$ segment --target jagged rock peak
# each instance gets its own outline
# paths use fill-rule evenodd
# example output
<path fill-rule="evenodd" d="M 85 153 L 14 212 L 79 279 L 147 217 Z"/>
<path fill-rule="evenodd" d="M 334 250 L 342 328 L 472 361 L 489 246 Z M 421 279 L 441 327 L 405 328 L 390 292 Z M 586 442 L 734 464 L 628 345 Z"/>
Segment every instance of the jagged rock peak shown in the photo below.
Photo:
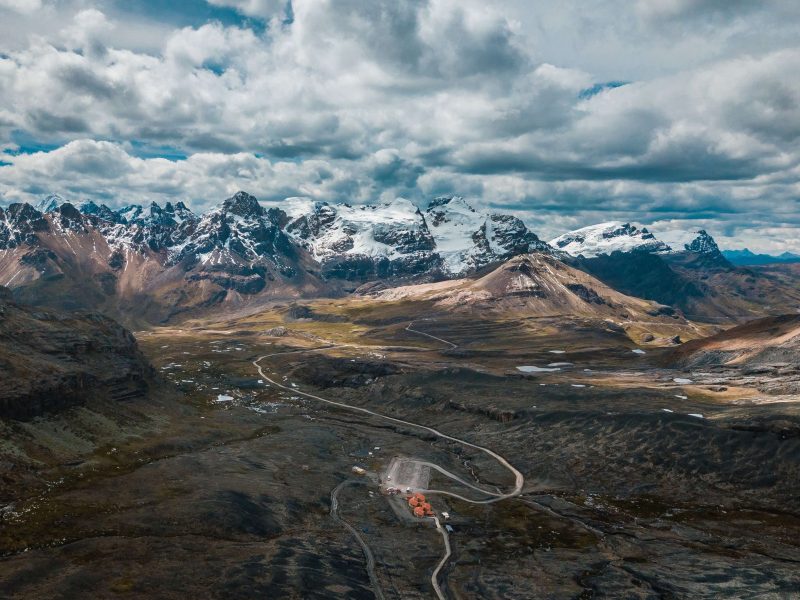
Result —
<path fill-rule="evenodd" d="M 265 211 L 258 201 L 255 197 L 243 191 L 240 191 L 224 201 L 222 207 L 224 211 L 242 217 L 251 217 L 263 215 Z"/>
<path fill-rule="evenodd" d="M 72 204 L 68 202 L 64 202 L 54 211 L 60 214 L 62 218 L 69 221 L 82 222 L 82 217 L 81 212 Z"/>
<path fill-rule="evenodd" d="M 699 254 L 717 255 L 721 254 L 717 244 L 711 235 L 704 229 L 691 229 L 687 230 L 674 230 L 659 232 L 656 233 L 659 239 L 667 243 L 673 252 L 691 252 Z"/>
<path fill-rule="evenodd" d="M 43 213 L 27 203 L 16 203 L 9 205 L 7 212 L 9 219 L 15 222 L 30 221 L 34 221 L 42 219 Z"/>
<path fill-rule="evenodd" d="M 690 243 L 686 245 L 687 250 L 700 253 L 719 253 L 719 248 L 713 237 L 704 230 L 699 230 L 697 233 L 697 237 Z"/>

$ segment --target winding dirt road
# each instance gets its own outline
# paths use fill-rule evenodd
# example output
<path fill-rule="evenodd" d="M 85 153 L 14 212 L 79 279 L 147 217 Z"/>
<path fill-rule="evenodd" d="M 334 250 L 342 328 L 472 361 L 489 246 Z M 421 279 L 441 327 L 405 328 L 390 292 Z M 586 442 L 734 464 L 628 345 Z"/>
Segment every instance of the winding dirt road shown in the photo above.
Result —
<path fill-rule="evenodd" d="M 330 515 L 338 522 L 342 525 L 354 536 L 361 547 L 365 556 L 367 564 L 366 569 L 375 595 L 378 600 L 386 600 L 375 572 L 375 560 L 372 552 L 368 545 L 355 528 L 342 518 L 338 513 L 338 492 L 345 486 L 351 484 L 359 484 L 363 482 L 352 480 L 344 480 L 332 490 L 330 498 L 331 502 Z"/>
<path fill-rule="evenodd" d="M 438 517 L 434 516 L 430 518 L 434 520 L 437 529 L 440 533 L 442 535 L 445 548 L 445 554 L 435 568 L 432 574 L 431 581 L 434 590 L 437 596 L 441 600 L 445 600 L 446 598 L 438 583 L 438 576 L 440 572 L 444 567 L 448 561 L 452 553 L 447 530 L 442 526 Z"/>
<path fill-rule="evenodd" d="M 502 456 L 490 449 L 444 433 L 432 427 L 383 414 L 364 408 L 328 399 L 284 385 L 265 374 L 260 363 L 264 359 L 285 354 L 319 351 L 347 346 L 334 344 L 319 348 L 272 353 L 261 356 L 252 362 L 263 380 L 282 390 L 346 410 L 368 415 L 387 421 L 422 430 L 441 438 L 482 452 L 494 459 L 513 474 L 515 480 L 513 489 L 507 493 L 488 492 L 470 484 L 442 468 L 430 463 L 425 463 L 458 482 L 493 497 L 486 500 L 473 500 L 453 493 L 440 490 L 427 490 L 427 493 L 450 496 L 475 504 L 488 504 L 515 497 L 520 495 L 524 484 L 524 475 Z M 437 528 L 444 537 L 446 553 L 434 571 L 431 581 L 438 598 L 446 600 L 438 582 L 438 576 L 452 553 L 446 531 L 436 518 Z M 449 345 L 453 349 L 458 348 L 457 344 L 411 328 L 413 321 L 404 329 L 410 332 L 416 333 Z M 367 546 L 359 537 L 363 549 Z"/>

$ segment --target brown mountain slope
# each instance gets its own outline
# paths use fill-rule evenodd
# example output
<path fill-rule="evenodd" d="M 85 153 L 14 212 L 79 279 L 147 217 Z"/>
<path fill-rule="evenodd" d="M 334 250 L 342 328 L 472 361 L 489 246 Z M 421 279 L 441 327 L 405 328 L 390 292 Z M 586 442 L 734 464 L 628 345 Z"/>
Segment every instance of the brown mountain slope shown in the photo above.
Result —
<path fill-rule="evenodd" d="M 699 328 L 687 320 L 677 311 L 655 302 L 625 295 L 611 288 L 585 272 L 569 266 L 551 256 L 537 253 L 513 258 L 483 277 L 394 288 L 370 293 L 367 288 L 364 292 L 381 301 L 424 301 L 437 310 L 485 313 L 501 313 L 505 316 L 581 318 L 624 328 L 634 339 L 643 340 L 682 334 L 683 338 L 707 335 L 708 330 Z"/>
<path fill-rule="evenodd" d="M 617 252 L 610 255 L 604 255 L 589 259 L 572 259 L 572 264 L 596 277 L 608 285 L 626 294 L 656 301 L 681 310 L 688 317 L 694 320 L 712 323 L 740 323 L 749 319 L 783 313 L 800 306 L 800 271 L 792 272 L 789 268 L 781 271 L 765 268 L 735 267 L 722 257 L 689 252 L 666 255 L 659 255 L 640 252 L 626 253 Z"/>
<path fill-rule="evenodd" d="M 695 340 L 674 351 L 670 358 L 680 364 L 688 366 L 715 365 L 726 365 L 757 366 L 773 364 L 784 364 L 797 366 L 800 362 L 800 314 L 793 314 L 755 320 L 728 330 L 708 338 Z"/>

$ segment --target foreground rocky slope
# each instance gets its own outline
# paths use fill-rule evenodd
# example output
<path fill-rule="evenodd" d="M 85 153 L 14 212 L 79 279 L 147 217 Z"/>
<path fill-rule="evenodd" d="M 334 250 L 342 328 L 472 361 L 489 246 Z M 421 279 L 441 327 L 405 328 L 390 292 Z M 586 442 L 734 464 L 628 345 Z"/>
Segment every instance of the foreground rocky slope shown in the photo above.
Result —
<path fill-rule="evenodd" d="M 393 425 L 299 395 L 303 392 L 422 424 L 492 449 L 524 473 L 525 485 L 521 496 L 483 505 L 433 492 L 428 499 L 450 527 L 451 554 L 439 578 L 447 597 L 790 598 L 799 585 L 800 443 L 796 403 L 726 402 L 726 395 L 685 382 L 697 374 L 655 366 L 660 348 L 639 348 L 609 323 L 609 306 L 586 302 L 587 318 L 536 317 L 535 307 L 546 309 L 548 297 L 566 301 L 570 283 L 586 286 L 611 303 L 626 303 L 583 273 L 544 259 L 520 257 L 483 278 L 427 285 L 453 285 L 485 297 L 475 307 L 438 305 L 435 299 L 384 300 L 368 296 L 289 302 L 253 314 L 158 328 L 142 338 L 142 345 L 168 383 L 184 395 L 180 407 L 165 415 L 163 404 L 121 403 L 123 411 L 137 404 L 159 424 L 124 439 L 109 437 L 98 451 L 42 475 L 41 493 L 20 495 L 12 478 L 0 487 L 0 596 L 16 598 L 71 597 L 369 598 L 376 596 L 364 552 L 342 520 L 356 530 L 374 555 L 374 572 L 386 598 L 431 598 L 431 573 L 445 554 L 441 534 L 431 523 L 412 518 L 404 498 L 381 495 L 375 482 L 397 456 L 434 463 L 482 489 L 505 489 L 511 475 L 483 452 L 433 438 L 428 431 Z M 40 421 L 11 435 L 52 439 L 66 435 L 61 421 Z M 434 487 L 477 500 L 485 496 L 435 473 Z M 18 473 L 30 469 L 0 443 L 0 458 Z M 265 385 L 251 362 L 259 358 L 265 373 L 283 386 Z M 0 442 L 10 438 L 0 419 Z M 368 476 L 354 474 L 353 465 L 363 466 Z M 679 322 L 663 315 L 648 320 Z"/>
<path fill-rule="evenodd" d="M 67 314 L 33 310 L 14 303 L 7 289 L 0 289 L 0 418 L 25 419 L 78 404 L 90 398 L 104 397 L 114 401 L 123 401 L 142 396 L 147 390 L 152 373 L 148 363 L 140 352 L 132 333 L 100 314 Z"/>

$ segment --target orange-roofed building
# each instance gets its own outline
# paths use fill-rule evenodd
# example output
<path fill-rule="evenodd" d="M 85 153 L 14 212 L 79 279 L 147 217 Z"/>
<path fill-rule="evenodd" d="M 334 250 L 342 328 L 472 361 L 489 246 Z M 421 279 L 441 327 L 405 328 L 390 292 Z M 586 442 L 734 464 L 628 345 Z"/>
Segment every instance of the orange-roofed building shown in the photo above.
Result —
<path fill-rule="evenodd" d="M 421 493 L 418 492 L 413 495 L 419 500 L 420 503 L 425 502 L 426 499 L 425 496 Z"/>
<path fill-rule="evenodd" d="M 416 507 L 420 505 L 420 502 L 417 497 L 413 496 L 409 497 L 408 502 L 411 507 Z"/>
<path fill-rule="evenodd" d="M 413 512 L 415 516 L 421 518 L 425 516 L 425 512 L 423 508 L 419 506 L 418 506 L 414 508 Z"/>

